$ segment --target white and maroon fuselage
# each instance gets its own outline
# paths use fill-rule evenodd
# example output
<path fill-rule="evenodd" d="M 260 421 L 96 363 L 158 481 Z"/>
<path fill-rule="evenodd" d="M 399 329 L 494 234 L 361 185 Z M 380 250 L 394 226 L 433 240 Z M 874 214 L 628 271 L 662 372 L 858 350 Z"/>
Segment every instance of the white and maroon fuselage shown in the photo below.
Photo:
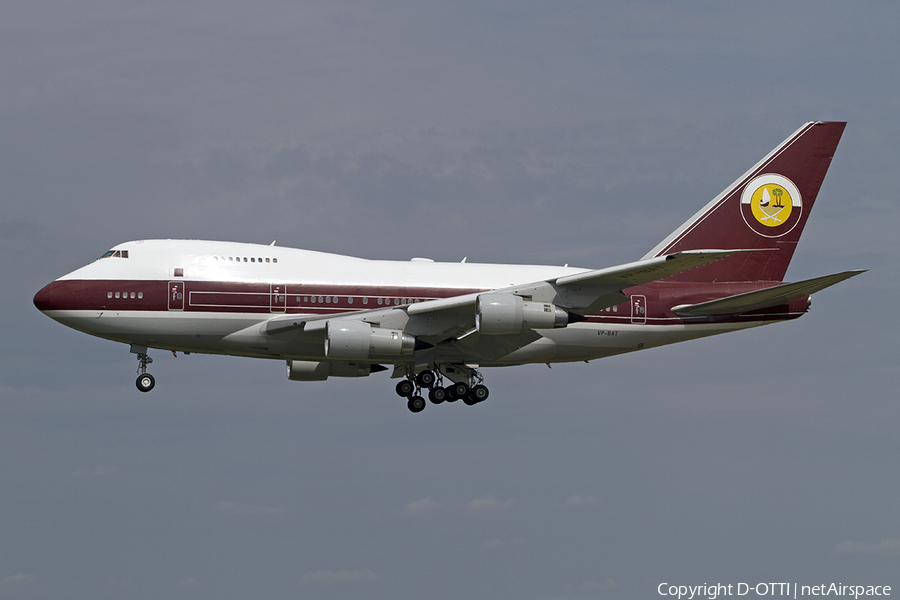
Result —
<path fill-rule="evenodd" d="M 35 296 L 34 304 L 53 319 L 85 333 L 131 345 L 178 351 L 301 360 L 325 360 L 324 350 L 318 342 L 282 344 L 256 339 L 246 332 L 278 315 L 295 314 L 300 318 L 353 313 L 497 289 L 584 272 L 571 267 L 435 262 L 423 258 L 406 261 L 371 260 L 283 247 L 227 242 L 182 240 L 145 240 L 119 244 L 103 257 L 49 284 Z M 711 319 L 682 318 L 670 311 L 673 306 L 696 303 L 768 287 L 776 282 L 708 284 L 660 281 L 624 290 L 627 300 L 560 329 L 539 330 L 540 339 L 480 366 L 587 360 L 793 318 L 805 313 L 809 301 L 797 301 L 785 306 L 739 317 Z M 397 361 L 413 361 L 410 356 Z"/>

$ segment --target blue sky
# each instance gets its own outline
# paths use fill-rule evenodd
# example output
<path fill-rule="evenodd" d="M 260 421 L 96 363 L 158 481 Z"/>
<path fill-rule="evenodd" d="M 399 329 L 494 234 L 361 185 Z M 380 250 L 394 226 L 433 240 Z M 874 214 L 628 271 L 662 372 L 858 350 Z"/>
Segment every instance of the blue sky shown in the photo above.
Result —
<path fill-rule="evenodd" d="M 897 370 L 897 166 L 900 162 L 898 7 L 893 3 L 521 3 L 303 2 L 86 2 L 8 3 L 0 9 L 0 295 L 0 598 L 651 598 L 659 583 L 789 581 L 806 584 L 835 581 L 900 586 Z M 492 398 L 479 407 L 441 406 L 411 416 L 386 376 L 318 383 L 290 383 L 280 362 L 153 353 L 157 388 L 146 396 L 133 389 L 135 362 L 125 347 L 68 330 L 35 311 L 30 299 L 39 288 L 126 239 L 197 238 L 269 243 L 375 258 L 562 264 L 599 268 L 637 259 L 807 120 L 847 120 L 847 128 L 787 277 L 798 280 L 859 267 L 871 272 L 815 295 L 812 312 L 795 322 L 585 364 L 487 370 Z"/>

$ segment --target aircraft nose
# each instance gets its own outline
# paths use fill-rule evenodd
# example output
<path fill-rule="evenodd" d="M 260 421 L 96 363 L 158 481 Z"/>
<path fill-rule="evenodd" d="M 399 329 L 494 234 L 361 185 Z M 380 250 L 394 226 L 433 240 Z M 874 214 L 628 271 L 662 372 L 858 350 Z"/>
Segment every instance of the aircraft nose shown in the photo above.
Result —
<path fill-rule="evenodd" d="M 60 308 L 62 303 L 62 294 L 60 293 L 58 280 L 44 286 L 44 287 L 36 293 L 33 299 L 33 303 L 40 311 L 44 312 Z"/>

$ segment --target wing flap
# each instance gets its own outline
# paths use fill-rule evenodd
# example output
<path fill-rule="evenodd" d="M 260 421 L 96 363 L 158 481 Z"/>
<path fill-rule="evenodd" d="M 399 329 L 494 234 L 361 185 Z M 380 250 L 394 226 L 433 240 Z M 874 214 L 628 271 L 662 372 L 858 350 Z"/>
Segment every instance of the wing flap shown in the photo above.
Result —
<path fill-rule="evenodd" d="M 780 285 L 765 289 L 692 305 L 680 305 L 672 308 L 672 312 L 680 316 L 715 316 L 744 313 L 789 303 L 791 301 L 807 296 L 855 276 L 865 272 L 865 270 L 853 270 L 798 282 Z"/>

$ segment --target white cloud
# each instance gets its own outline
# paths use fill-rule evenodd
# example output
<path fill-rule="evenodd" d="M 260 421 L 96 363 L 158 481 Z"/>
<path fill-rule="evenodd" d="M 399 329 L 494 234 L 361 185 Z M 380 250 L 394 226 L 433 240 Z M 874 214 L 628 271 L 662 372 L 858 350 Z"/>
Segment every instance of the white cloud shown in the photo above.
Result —
<path fill-rule="evenodd" d="M 302 581 L 305 585 L 318 585 L 323 586 L 374 582 L 381 579 L 380 575 L 370 570 L 355 569 L 351 570 L 325 571 L 321 570 L 308 573 L 303 576 Z"/>
<path fill-rule="evenodd" d="M 215 505 L 215 511 L 223 514 L 234 515 L 270 515 L 283 514 L 286 509 L 278 507 L 271 507 L 259 505 L 250 505 L 234 503 L 234 502 L 221 501 Z"/>
<path fill-rule="evenodd" d="M 484 512 L 497 510 L 509 507 L 513 502 L 510 500 L 502 501 L 493 497 L 488 497 L 484 498 L 474 499 L 466 505 L 467 509 L 474 512 Z"/>
<path fill-rule="evenodd" d="M 411 502 L 404 507 L 404 512 L 414 514 L 434 511 L 440 508 L 441 504 L 429 497 L 424 499 L 418 500 Z"/>
<path fill-rule="evenodd" d="M 895 556 L 900 555 L 900 538 L 891 538 L 889 539 L 884 539 L 877 543 L 873 543 L 846 541 L 840 543 L 836 545 L 834 550 L 836 554 L 879 556 Z"/>
<path fill-rule="evenodd" d="M 585 496 L 573 495 L 566 500 L 563 505 L 566 507 L 574 507 L 590 505 L 595 504 L 599 501 L 595 496 Z"/>

